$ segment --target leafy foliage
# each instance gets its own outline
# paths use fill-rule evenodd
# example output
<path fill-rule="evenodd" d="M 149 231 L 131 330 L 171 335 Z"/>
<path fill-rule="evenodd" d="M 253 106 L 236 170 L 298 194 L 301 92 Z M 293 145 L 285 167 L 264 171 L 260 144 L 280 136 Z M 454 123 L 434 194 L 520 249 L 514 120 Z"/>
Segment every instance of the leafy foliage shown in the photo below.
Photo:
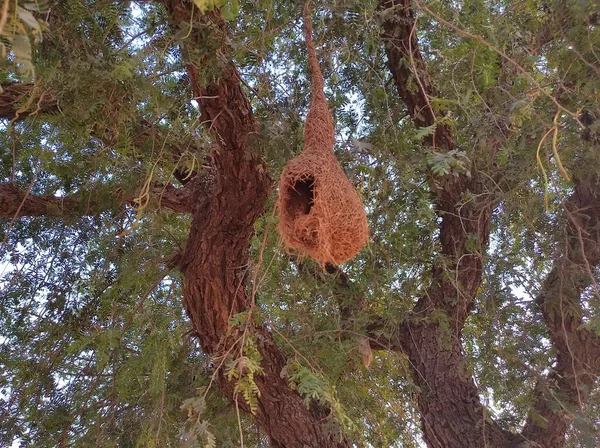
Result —
<path fill-rule="evenodd" d="M 374 348 L 368 370 L 363 364 L 361 349 L 370 321 L 383 322 L 378 334 L 389 338 L 432 282 L 432 268 L 449 264 L 440 254 L 439 221 L 427 181 L 431 173 L 441 179 L 482 172 L 491 180 L 484 196 L 494 205 L 483 283 L 462 336 L 467 362 L 491 415 L 506 429 L 519 431 L 532 405 L 532 393 L 541 374 L 553 366 L 555 356 L 535 301 L 568 225 L 561 203 L 573 193 L 573 181 L 597 173 L 600 106 L 600 27 L 589 18 L 600 13 L 595 2 L 472 0 L 460 2 L 423 2 L 437 17 L 420 10 L 417 29 L 425 60 L 440 96 L 431 102 L 454 132 L 457 150 L 446 152 L 423 148 L 435 127 L 416 129 L 391 81 L 380 33 L 384 12 L 372 1 L 315 2 L 315 37 L 337 126 L 336 154 L 367 205 L 371 234 L 369 247 L 342 269 L 350 280 L 346 285 L 308 260 L 298 260 L 280 248 L 270 197 L 267 213 L 256 222 L 251 247 L 249 294 L 256 303 L 251 318 L 265 322 L 289 360 L 281 374 L 309 404 L 316 402 L 331 410 L 326 422 L 331 433 L 347 435 L 362 446 L 421 446 L 417 394 L 406 356 Z M 35 195 L 86 195 L 102 211 L 74 216 L 7 219 L 0 222 L 0 445 L 43 446 L 241 446 L 268 446 L 269 442 L 250 417 L 240 416 L 214 385 L 213 376 L 222 359 L 209 359 L 193 336 L 181 302 L 182 280 L 168 262 L 185 244 L 191 219 L 144 203 L 151 185 L 173 183 L 178 169 L 191 176 L 205 172 L 212 138 L 202 124 L 180 47 L 190 29 L 207 31 L 195 22 L 174 28 L 159 2 L 103 2 L 67 0 L 55 4 L 11 2 L 1 33 L 2 83 L 35 81 L 35 90 L 18 104 L 30 117 L 0 123 L 0 177 Z M 302 122 L 309 104 L 309 85 L 297 3 L 281 1 L 194 0 L 197 15 L 218 9 L 229 20 L 231 56 L 240 71 L 258 123 L 256 147 L 276 179 L 286 161 L 302 147 Z M 263 374 L 259 340 L 249 336 L 223 363 L 226 378 L 235 383 L 235 393 L 256 413 L 260 391 L 255 381 Z M 567 442 L 569 447 L 593 447 L 600 408 L 600 392 L 593 384 L 588 402 L 576 411 Z M 600 335 L 600 308 L 597 293 L 592 287 L 582 295 L 585 326 Z M 240 312 L 229 321 L 232 331 L 244 333 L 249 314 Z M 52 94 L 59 106 L 50 114 L 37 109 L 42 97 Z M 448 316 L 439 311 L 430 322 L 449 334 Z M 342 308 L 359 304 L 361 309 L 343 323 Z M 205 48 L 194 48 L 198 61 L 217 45 L 209 40 Z M 583 111 L 597 119 L 584 130 L 580 126 Z M 203 76 L 210 77 L 214 67 L 197 66 Z M 139 197 L 138 205 L 127 204 L 124 197 Z M 465 194 L 460 204 L 470 204 L 475 198 Z M 468 34 L 443 25 L 442 18 Z"/>
<path fill-rule="evenodd" d="M 185 399 L 181 405 L 181 409 L 187 411 L 188 415 L 188 420 L 186 423 L 188 427 L 185 431 L 182 431 L 183 446 L 189 447 L 193 447 L 198 440 L 202 440 L 204 448 L 216 448 L 216 439 L 213 433 L 209 429 L 209 423 L 205 420 L 200 420 L 201 416 L 206 410 L 206 402 L 203 396 L 193 397 Z"/>
<path fill-rule="evenodd" d="M 242 353 L 238 358 L 228 360 L 225 369 L 225 375 L 229 381 L 236 380 L 234 390 L 235 395 L 241 394 L 244 400 L 249 407 L 252 414 L 256 413 L 258 405 L 257 399 L 260 394 L 260 390 L 254 380 L 255 375 L 260 375 L 264 374 L 263 370 L 260 366 L 262 358 L 256 346 L 256 344 L 251 338 L 247 338 L 244 342 Z"/>

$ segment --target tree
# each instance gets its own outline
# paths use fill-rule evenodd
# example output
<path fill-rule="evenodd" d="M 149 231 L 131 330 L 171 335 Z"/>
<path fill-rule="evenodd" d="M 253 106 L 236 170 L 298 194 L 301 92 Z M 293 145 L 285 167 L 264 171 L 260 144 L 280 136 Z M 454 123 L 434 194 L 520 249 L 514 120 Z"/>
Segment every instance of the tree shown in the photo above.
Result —
<path fill-rule="evenodd" d="M 28 446 L 263 446 L 286 447 L 406 446 L 455 447 L 590 447 L 598 445 L 600 350 L 599 266 L 600 262 L 600 95 L 600 5 L 566 0 L 432 2 L 420 0 L 317 2 L 312 6 L 316 42 L 337 127 L 337 156 L 368 207 L 370 245 L 345 266 L 320 266 L 279 246 L 273 185 L 286 160 L 302 148 L 302 124 L 310 93 L 299 3 L 279 1 L 172 0 L 131 2 L 66 0 L 49 9 L 45 3 L 4 2 L 0 24 L 4 50 L 0 100 L 2 246 L 0 444 Z"/>

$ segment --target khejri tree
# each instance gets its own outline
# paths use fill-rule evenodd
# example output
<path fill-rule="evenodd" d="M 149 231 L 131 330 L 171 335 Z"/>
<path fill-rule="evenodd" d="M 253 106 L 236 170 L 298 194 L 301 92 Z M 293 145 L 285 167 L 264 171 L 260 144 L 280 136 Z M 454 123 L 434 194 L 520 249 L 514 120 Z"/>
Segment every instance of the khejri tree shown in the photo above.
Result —
<path fill-rule="evenodd" d="M 4 446 L 86 446 L 459 447 L 598 447 L 600 348 L 600 7 L 596 1 L 570 0 L 380 0 L 314 1 L 310 4 L 316 50 L 325 80 L 325 92 L 335 123 L 335 155 L 365 204 L 370 230 L 368 245 L 348 263 L 322 265 L 285 248 L 277 232 L 276 185 L 284 164 L 303 149 L 303 127 L 312 92 L 302 29 L 302 2 L 275 0 L 24 1 L 0 1 L 1 88 L 0 99 L 0 444 Z"/>

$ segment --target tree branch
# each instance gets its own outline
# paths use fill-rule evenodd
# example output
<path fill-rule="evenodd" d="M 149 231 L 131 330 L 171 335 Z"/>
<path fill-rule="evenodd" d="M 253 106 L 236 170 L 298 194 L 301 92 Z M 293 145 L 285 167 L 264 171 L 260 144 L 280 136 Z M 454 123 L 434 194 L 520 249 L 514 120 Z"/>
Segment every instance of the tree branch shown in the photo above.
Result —
<path fill-rule="evenodd" d="M 431 309 L 443 309 L 450 318 L 447 323 L 454 328 L 458 337 L 449 341 L 453 346 L 449 349 L 440 344 L 436 322 L 423 325 L 414 319 L 406 321 L 401 339 L 416 373 L 415 380 L 423 390 L 419 398 L 425 438 L 430 446 L 468 446 L 475 441 L 476 445 L 514 446 L 525 440 L 550 448 L 564 446 L 567 427 L 574 416 L 574 410 L 581 407 L 595 378 L 600 372 L 600 338 L 583 327 L 580 299 L 583 291 L 593 285 L 599 294 L 592 270 L 600 263 L 599 227 L 600 193 L 597 180 L 576 182 L 576 192 L 564 207 L 570 221 L 563 258 L 558 259 L 543 285 L 543 290 L 538 300 L 557 355 L 557 364 L 545 381 L 539 383 L 535 393 L 535 405 L 521 435 L 510 434 L 485 418 L 485 411 L 479 402 L 476 388 L 471 378 L 462 371 L 462 362 L 460 332 L 481 281 L 481 258 L 488 241 L 491 204 L 473 202 L 469 207 L 456 207 L 462 195 L 469 191 L 477 197 L 485 194 L 485 185 L 479 183 L 476 174 L 471 178 L 460 175 L 449 182 L 430 177 L 429 185 L 436 194 L 438 209 L 442 217 L 440 237 L 446 267 L 434 269 L 434 280 L 426 295 L 420 299 L 414 310 L 421 320 L 431 315 Z M 429 98 L 437 96 L 420 54 L 414 28 L 415 18 L 411 0 L 381 1 L 384 18 L 383 26 L 388 60 L 398 91 L 417 127 L 435 126 L 435 132 L 427 143 L 434 148 L 452 150 L 454 141 L 431 108 Z M 553 38 L 553 33 L 542 33 L 532 47 L 539 47 Z M 476 237 L 477 249 L 470 252 L 465 243 L 469 235 Z M 449 295 L 454 290 L 456 295 L 447 307 Z M 461 416 L 462 421 L 453 420 L 453 413 Z M 468 219 L 459 218 L 461 212 L 468 215 Z M 497 146 L 504 140 L 502 131 Z M 448 277 L 456 279 L 454 287 Z"/>
<path fill-rule="evenodd" d="M 382 35 L 388 59 L 388 65 L 391 71 L 397 90 L 416 126 L 420 128 L 436 125 L 434 132 L 426 138 L 426 142 L 429 146 L 449 150 L 454 148 L 454 137 L 449 126 L 440 122 L 441 117 L 436 115 L 431 105 L 430 99 L 439 96 L 433 85 L 420 52 L 415 29 L 415 16 L 411 0 L 381 0 L 380 7 L 384 20 L 382 24 L 383 31 Z"/>
<path fill-rule="evenodd" d="M 129 194 L 115 195 L 117 202 L 99 201 L 95 192 L 83 192 L 72 196 L 60 197 L 49 195 L 32 195 L 11 183 L 0 184 L 0 218 L 36 217 L 41 216 L 57 217 L 93 215 L 113 208 L 119 204 L 133 204 L 135 195 Z M 151 188 L 150 196 L 155 199 L 158 205 L 178 213 L 189 213 L 191 209 L 191 189 L 185 187 L 177 189 L 170 185 L 155 185 Z"/>
<path fill-rule="evenodd" d="M 462 330 L 482 280 L 482 259 L 488 243 L 492 206 L 486 195 L 487 186 L 472 166 L 469 175 L 466 171 L 444 176 L 428 175 L 428 182 L 434 197 L 437 212 L 441 219 L 440 231 L 441 255 L 433 270 L 433 280 L 426 293 L 417 301 L 411 317 L 404 320 L 399 329 L 397 345 L 402 347 L 409 358 L 415 383 L 420 387 L 419 406 L 424 437 L 430 447 L 492 446 L 503 447 L 516 446 L 520 437 L 505 431 L 487 417 L 472 376 L 465 371 L 461 337 Z M 424 141 L 435 151 L 449 151 L 455 149 L 455 140 L 451 130 L 433 110 L 430 100 L 438 95 L 421 55 L 415 29 L 415 16 L 412 0 L 383 0 L 379 2 L 383 17 L 382 32 L 389 67 L 399 94 L 406 106 L 413 121 L 418 128 L 435 126 L 433 134 Z M 464 203 L 464 193 L 470 193 L 474 199 Z"/>
<path fill-rule="evenodd" d="M 437 213 L 441 216 L 440 241 L 442 245 L 442 254 L 450 264 L 436 269 L 435 276 L 438 286 L 418 308 L 423 310 L 432 302 L 457 318 L 457 331 L 461 328 L 475 294 L 481 282 L 482 266 L 481 259 L 489 237 L 489 226 L 491 215 L 491 202 L 476 200 L 461 205 L 465 192 L 471 192 L 476 197 L 481 197 L 487 186 L 479 179 L 476 170 L 471 169 L 471 174 L 464 172 L 443 176 L 429 175 L 429 186 L 436 196 Z M 389 67 L 399 94 L 404 102 L 413 121 L 418 128 L 436 125 L 434 133 L 426 138 L 426 143 L 434 149 L 449 151 L 455 149 L 454 137 L 448 125 L 441 123 L 442 116 L 436 116 L 429 101 L 438 96 L 420 52 L 415 29 L 415 16 L 411 0 L 384 0 L 379 4 L 384 17 L 382 37 L 384 41 Z M 475 248 L 468 250 L 466 246 L 468 237 L 475 242 Z M 452 279 L 453 287 L 449 285 L 448 276 L 449 272 L 456 272 Z M 447 296 L 447 291 L 454 291 L 451 297 Z"/>
<path fill-rule="evenodd" d="M 258 405 L 254 413 L 257 422 L 267 433 L 274 447 L 347 447 L 346 441 L 326 432 L 323 425 L 329 415 L 328 411 L 316 403 L 307 408 L 302 398 L 281 375 L 286 359 L 266 326 L 256 323 L 249 317 L 244 329 L 231 328 L 230 319 L 241 312 L 253 313 L 254 297 L 247 292 L 250 239 L 254 233 L 254 222 L 263 212 L 271 183 L 261 162 L 254 154 L 253 135 L 257 132 L 251 105 L 242 87 L 239 72 L 227 59 L 230 51 L 224 43 L 228 40 L 225 22 L 216 10 L 205 15 L 190 27 L 190 33 L 182 48 L 194 96 L 199 103 L 203 122 L 214 139 L 214 150 L 211 156 L 214 169 L 214 181 L 206 206 L 194 212 L 189 238 L 180 263 L 183 276 L 183 301 L 204 351 L 213 358 L 235 363 L 245 353 L 243 341 L 254 341 L 260 354 L 260 365 L 264 373 L 255 375 L 252 380 L 261 393 L 256 398 Z M 172 24 L 191 24 L 193 4 L 178 0 L 164 1 Z M 247 402 L 235 392 L 236 380 L 227 379 L 221 362 L 217 368 L 218 385 L 230 401 L 246 411 L 250 410 Z M 201 76 L 198 67 L 211 68 L 211 73 Z M 207 50 L 215 47 L 219 57 Z"/>
<path fill-rule="evenodd" d="M 569 220 L 564 256 L 555 262 L 553 269 L 545 281 L 538 301 L 557 354 L 557 365 L 544 381 L 539 383 L 535 393 L 535 405 L 521 435 L 510 434 L 485 418 L 485 411 L 479 401 L 475 384 L 462 369 L 460 333 L 481 282 L 481 259 L 488 242 L 492 203 L 474 201 L 461 207 L 457 206 L 465 192 L 471 192 L 475 198 L 485 196 L 485 184 L 478 180 L 476 170 L 470 169 L 475 174 L 470 178 L 461 174 L 454 179 L 429 178 L 429 185 L 436 195 L 438 211 L 442 217 L 440 236 L 445 266 L 434 268 L 434 281 L 425 296 L 420 299 L 414 310 L 419 319 L 408 319 L 403 326 L 401 342 L 411 360 L 417 384 L 423 389 L 419 399 L 425 438 L 430 446 L 506 446 L 516 446 L 522 441 L 530 441 L 549 448 L 564 446 L 567 427 L 574 416 L 574 410 L 581 407 L 595 378 L 600 372 L 600 337 L 583 327 L 580 299 L 584 289 L 594 286 L 596 295 L 600 292 L 592 271 L 600 264 L 600 190 L 597 179 L 576 182 L 576 192 L 564 207 Z M 455 140 L 430 106 L 430 98 L 437 96 L 418 48 L 412 0 L 382 0 L 383 32 L 389 64 L 398 91 L 417 127 L 435 126 L 434 134 L 425 142 L 437 150 L 452 150 Z M 455 330 L 455 335 L 444 345 L 440 340 L 439 315 L 431 315 L 436 309 L 445 311 L 446 324 Z M 555 27 L 550 26 L 528 45 L 533 51 L 553 39 Z M 508 133 L 506 129 L 500 129 L 500 137 L 493 144 L 500 146 Z M 466 241 L 471 236 L 478 246 L 474 251 L 467 248 Z M 433 322 L 420 323 L 434 317 Z M 568 19 L 558 17 L 559 23 Z"/>
<path fill-rule="evenodd" d="M 581 297 L 584 290 L 591 287 L 596 297 L 600 296 L 600 289 L 593 272 L 600 264 L 600 179 L 596 176 L 590 179 L 576 181 L 575 191 L 564 206 L 567 221 L 566 238 L 561 257 L 555 260 L 553 268 L 545 280 L 537 300 L 557 355 L 556 364 L 545 380 L 539 381 L 534 394 L 535 401 L 522 434 L 541 446 L 551 448 L 564 446 L 568 424 L 573 420 L 577 409 L 581 408 L 588 396 L 589 389 L 600 374 L 600 337 L 584 327 L 582 318 Z"/>
<path fill-rule="evenodd" d="M 13 82 L 11 83 L 4 83 L 0 86 L 2 90 L 0 93 L 0 119 L 15 120 L 23 120 L 33 113 L 54 113 L 58 112 L 58 102 L 56 97 L 53 92 L 47 91 L 36 91 L 34 84 L 28 83 Z"/>

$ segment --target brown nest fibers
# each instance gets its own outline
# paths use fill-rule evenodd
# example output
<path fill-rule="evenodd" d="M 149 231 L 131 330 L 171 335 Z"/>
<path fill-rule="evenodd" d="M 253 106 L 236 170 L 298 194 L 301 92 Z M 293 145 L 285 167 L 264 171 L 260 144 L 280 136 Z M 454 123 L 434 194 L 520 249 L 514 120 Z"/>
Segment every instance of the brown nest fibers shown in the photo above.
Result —
<path fill-rule="evenodd" d="M 324 81 L 315 52 L 310 19 L 310 10 L 306 2 L 304 9 L 304 28 L 313 88 L 310 107 L 305 124 L 304 137 L 305 147 L 301 154 L 289 161 L 283 171 L 279 184 L 279 196 L 278 200 L 279 218 L 278 228 L 283 240 L 287 246 L 309 256 L 323 264 L 327 263 L 340 264 L 352 258 L 366 244 L 368 237 L 367 219 L 360 197 L 340 166 L 333 152 L 334 140 L 334 129 L 333 122 L 323 90 Z"/>

